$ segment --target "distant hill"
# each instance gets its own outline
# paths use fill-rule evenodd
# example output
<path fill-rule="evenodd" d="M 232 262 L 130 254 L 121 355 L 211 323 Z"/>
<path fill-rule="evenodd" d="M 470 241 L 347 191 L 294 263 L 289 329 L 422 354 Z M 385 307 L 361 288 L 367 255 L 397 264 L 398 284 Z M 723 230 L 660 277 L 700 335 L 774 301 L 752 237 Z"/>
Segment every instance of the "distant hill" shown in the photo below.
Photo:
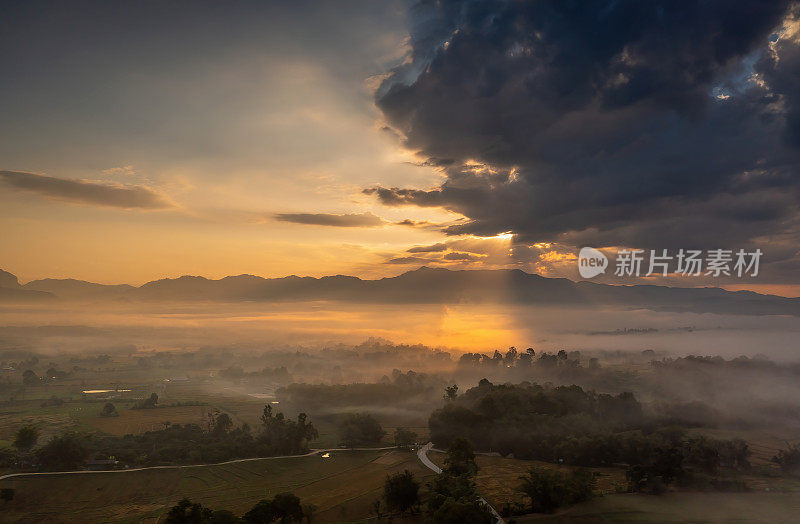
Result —
<path fill-rule="evenodd" d="M 575 282 L 562 278 L 548 278 L 518 270 L 453 270 L 423 267 L 394 277 L 371 280 L 364 280 L 350 276 L 264 278 L 251 275 L 231 276 L 216 280 L 193 276 L 156 280 L 137 287 L 126 285 L 106 285 L 76 280 L 47 279 L 30 282 L 22 286 L 1 288 L 0 299 L 31 298 L 33 293 L 65 299 L 121 299 L 135 301 L 291 301 L 322 300 L 357 302 L 406 304 L 417 303 L 498 303 L 548 305 L 595 305 L 659 310 L 761 315 L 765 314 L 800 316 L 800 299 L 765 295 L 747 291 L 732 292 L 717 288 L 681 288 L 651 285 L 618 286 L 588 282 Z M 17 282 L 15 276 L 3 271 L 0 277 L 10 284 Z M 13 297 L 15 291 L 21 295 Z"/>
<path fill-rule="evenodd" d="M 20 286 L 18 279 L 16 276 L 10 273 L 0 269 L 0 288 L 18 289 Z"/>
<path fill-rule="evenodd" d="M 26 283 L 22 288 L 26 290 L 45 292 L 52 294 L 60 298 L 68 299 L 83 298 L 110 298 L 124 295 L 137 288 L 126 284 L 120 285 L 108 285 L 98 284 L 80 280 L 70 279 L 48 279 L 36 280 Z"/>
<path fill-rule="evenodd" d="M 20 285 L 17 277 L 11 273 L 0 269 L 0 301 L 7 302 L 24 302 L 51 299 L 55 298 L 51 293 L 43 291 L 23 289 Z"/>

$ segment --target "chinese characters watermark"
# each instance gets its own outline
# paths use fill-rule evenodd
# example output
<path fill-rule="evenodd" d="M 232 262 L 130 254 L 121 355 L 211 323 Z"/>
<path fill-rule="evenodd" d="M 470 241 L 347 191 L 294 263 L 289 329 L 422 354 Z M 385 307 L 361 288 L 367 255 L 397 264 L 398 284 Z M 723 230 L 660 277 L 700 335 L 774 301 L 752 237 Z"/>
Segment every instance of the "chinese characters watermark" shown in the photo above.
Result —
<path fill-rule="evenodd" d="M 721 277 L 719 276 L 754 277 L 758 275 L 762 252 L 759 248 L 752 251 L 725 249 L 695 250 L 680 249 L 676 252 L 667 250 L 619 249 L 616 254 L 614 275 L 640 277 L 673 275 L 694 277 L 699 276 Z M 583 247 L 578 255 L 578 269 L 582 278 L 592 278 L 604 272 L 609 265 L 608 257 L 599 250 L 589 247 Z"/>

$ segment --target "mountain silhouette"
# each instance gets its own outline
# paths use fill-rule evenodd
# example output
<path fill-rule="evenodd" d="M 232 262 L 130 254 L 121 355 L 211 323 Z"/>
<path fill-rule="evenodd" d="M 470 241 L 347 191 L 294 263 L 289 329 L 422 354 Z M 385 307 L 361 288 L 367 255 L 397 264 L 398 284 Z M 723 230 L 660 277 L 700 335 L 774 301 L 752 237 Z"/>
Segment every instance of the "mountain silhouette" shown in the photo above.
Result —
<path fill-rule="evenodd" d="M 652 285 L 610 285 L 584 281 L 576 282 L 563 278 L 548 278 L 518 270 L 456 270 L 422 267 L 394 277 L 370 280 L 347 276 L 265 278 L 252 275 L 229 276 L 216 280 L 198 276 L 183 276 L 152 281 L 138 287 L 127 285 L 107 285 L 71 279 L 46 279 L 33 281 L 20 286 L 15 276 L 3 271 L 0 275 L 0 300 L 57 298 L 63 300 L 81 299 L 96 300 L 112 299 L 131 301 L 298 301 L 319 300 L 361 303 L 425 304 L 434 303 L 495 303 L 564 306 L 609 306 L 658 310 L 702 312 L 726 314 L 785 315 L 800 316 L 800 299 L 759 294 L 751 291 L 729 291 L 718 288 L 683 288 Z"/>

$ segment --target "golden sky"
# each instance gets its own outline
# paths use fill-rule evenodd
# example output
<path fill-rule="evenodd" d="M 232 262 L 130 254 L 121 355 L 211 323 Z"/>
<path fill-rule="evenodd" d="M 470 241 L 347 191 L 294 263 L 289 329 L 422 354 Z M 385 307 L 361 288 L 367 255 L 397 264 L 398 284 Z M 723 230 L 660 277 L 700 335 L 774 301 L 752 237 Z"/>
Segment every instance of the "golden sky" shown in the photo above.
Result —
<path fill-rule="evenodd" d="M 214 278 L 245 273 L 265 276 L 350 274 L 370 278 L 392 275 L 427 264 L 453 268 L 518 268 L 552 277 L 576 278 L 575 253 L 579 240 L 559 242 L 523 241 L 495 227 L 488 237 L 454 233 L 454 227 L 471 219 L 453 210 L 457 205 L 390 205 L 364 188 L 414 188 L 423 192 L 455 184 L 464 172 L 435 165 L 424 152 L 405 149 L 400 111 L 391 125 L 376 104 L 376 91 L 389 74 L 400 83 L 425 57 L 406 2 L 361 2 L 306 5 L 295 2 L 246 8 L 237 5 L 222 9 L 213 3 L 186 10 L 170 3 L 160 13 L 130 5 L 98 5 L 91 14 L 63 6 L 18 6 L 11 24 L 0 25 L 0 64 L 6 80 L 0 87 L 0 213 L 3 234 L 0 267 L 19 276 L 22 282 L 43 278 L 75 278 L 97 282 L 140 284 L 154 279 L 192 274 Z M 465 158 L 464 167 L 475 183 L 488 183 L 488 195 L 506 190 L 519 180 L 515 168 L 496 186 L 503 172 Z M 753 289 L 795 296 L 799 290 L 781 281 L 723 283 L 733 289 Z M 492 214 L 506 212 L 502 203 L 489 203 L 475 224 L 492 223 Z M 507 205 L 513 217 L 530 217 L 528 201 Z M 778 244 L 788 260 L 795 240 L 789 236 Z M 718 285 L 710 281 L 668 282 L 680 285 Z M 540 219 L 526 219 L 536 232 Z M 449 146 L 446 132 L 436 145 Z M 415 132 L 435 135 L 435 128 Z"/>
<path fill-rule="evenodd" d="M 142 188 L 157 195 L 162 206 L 134 207 L 87 199 L 78 192 L 60 191 L 44 183 L 34 188 L 11 183 L 0 184 L 0 219 L 4 225 L 2 267 L 26 280 L 49 277 L 136 283 L 185 273 L 215 277 L 244 273 L 272 276 L 347 273 L 371 276 L 399 273 L 398 266 L 382 264 L 388 256 L 415 244 L 430 244 L 444 237 L 433 229 L 389 224 L 403 220 L 442 222 L 458 218 L 452 213 L 434 209 L 387 209 L 360 191 L 369 184 L 434 184 L 440 176 L 434 169 L 409 164 L 413 156 L 399 149 L 397 137 L 381 129 L 379 114 L 371 100 L 377 78 L 390 62 L 404 56 L 404 29 L 396 11 L 379 9 L 370 27 L 341 13 L 332 28 L 312 42 L 300 24 L 310 27 L 325 20 L 325 11 L 309 16 L 287 10 L 253 41 L 244 37 L 186 49 L 167 34 L 156 35 L 168 48 L 163 56 L 147 56 L 137 35 L 124 33 L 107 48 L 92 46 L 86 59 L 79 24 L 71 30 L 68 19 L 55 29 L 65 40 L 20 42 L 8 60 L 46 54 L 50 72 L 28 73 L 26 64 L 11 63 L 20 83 L 0 126 L 0 170 L 124 188 Z M 277 221 L 276 214 L 374 215 L 387 223 L 368 227 L 340 227 Z M 114 55 L 128 53 L 127 63 Z M 351 34 L 342 42 L 343 29 Z"/>

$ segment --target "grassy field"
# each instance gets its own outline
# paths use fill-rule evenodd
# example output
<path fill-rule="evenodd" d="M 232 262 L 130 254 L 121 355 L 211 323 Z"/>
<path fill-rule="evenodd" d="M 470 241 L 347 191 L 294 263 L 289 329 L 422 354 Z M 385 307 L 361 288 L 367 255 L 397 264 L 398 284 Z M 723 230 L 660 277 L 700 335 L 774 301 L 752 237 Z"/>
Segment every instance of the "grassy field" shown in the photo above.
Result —
<path fill-rule="evenodd" d="M 587 523 L 636 522 L 719 522 L 756 523 L 796 523 L 800 514 L 800 493 L 776 493 L 754 492 L 750 493 L 671 493 L 660 496 L 637 494 L 620 494 L 603 496 L 586 503 L 577 505 L 556 515 L 532 515 L 515 518 L 519 522 L 554 522 Z"/>
<path fill-rule="evenodd" d="M 9 441 L 13 440 L 15 434 L 19 427 L 25 424 L 33 424 L 40 428 L 43 439 L 55 435 L 64 430 L 72 428 L 75 424 L 72 414 L 76 409 L 74 405 L 66 404 L 59 406 L 40 407 L 41 401 L 17 401 L 10 405 L 3 405 L 0 412 L 0 439 Z"/>
<path fill-rule="evenodd" d="M 516 489 L 521 483 L 519 477 L 526 474 L 531 466 L 569 470 L 574 468 L 544 462 L 512 459 L 495 456 L 480 456 L 475 457 L 480 469 L 476 477 L 476 484 L 481 495 L 494 507 L 499 510 L 506 504 L 511 505 L 516 501 L 527 505 L 529 501 Z M 590 468 L 596 475 L 597 480 L 596 493 L 615 493 L 615 484 L 625 485 L 625 471 L 618 468 Z"/>
<path fill-rule="evenodd" d="M 241 515 L 259 500 L 283 491 L 293 491 L 305 503 L 317 505 L 316 522 L 353 521 L 370 517 L 372 501 L 381 497 L 384 478 L 388 473 L 410 469 L 421 479 L 431 476 L 412 453 L 396 451 L 335 451 L 329 460 L 316 456 L 258 460 L 233 464 L 135 472 L 29 477 L 0 481 L 0 488 L 11 487 L 16 490 L 15 499 L 3 507 L 3 522 L 107 522 L 112 521 L 157 523 L 166 510 L 184 496 L 215 509 L 229 509 Z"/>
<path fill-rule="evenodd" d="M 625 470 L 620 468 L 587 468 L 596 473 L 597 482 L 595 492 L 599 497 L 588 503 L 577 506 L 557 515 L 532 515 L 514 518 L 520 522 L 530 520 L 594 522 L 640 521 L 677 522 L 729 522 L 734 520 L 744 522 L 797 522 L 798 518 L 791 518 L 793 511 L 800 516 L 800 480 L 780 475 L 777 468 L 773 465 L 768 468 L 764 467 L 755 468 L 753 474 L 739 474 L 737 478 L 745 481 L 752 491 L 744 493 L 686 492 L 672 492 L 663 496 L 628 494 L 617 494 L 616 486 L 626 487 Z M 519 477 L 533 466 L 568 470 L 574 468 L 544 462 L 521 460 L 489 455 L 477 455 L 476 460 L 479 467 L 476 482 L 480 494 L 499 511 L 506 505 L 516 502 L 529 503 L 515 488 L 520 485 Z M 432 461 L 442 467 L 445 454 L 435 452 L 428 454 Z"/>
<path fill-rule="evenodd" d="M 689 434 L 704 435 L 716 438 L 725 439 L 741 438 L 747 442 L 752 453 L 750 460 L 754 466 L 771 464 L 771 459 L 781 449 L 786 449 L 789 444 L 798 444 L 800 440 L 800 431 L 795 427 L 774 427 L 767 429 L 720 429 L 706 428 L 691 430 Z"/>
<path fill-rule="evenodd" d="M 479 469 L 476 479 L 476 483 L 479 493 L 498 511 L 507 504 L 511 505 L 516 502 L 529 503 L 516 488 L 521 484 L 519 477 L 526 474 L 532 466 L 568 470 L 576 468 L 568 466 L 562 466 L 546 462 L 514 459 L 501 457 L 496 455 L 477 455 L 476 459 Z M 605 494 L 616 492 L 615 485 L 624 486 L 626 482 L 625 471 L 619 468 L 588 468 L 595 473 L 597 478 L 596 493 Z M 428 455 L 433 462 L 442 467 L 444 460 L 444 453 L 433 452 Z"/>
<path fill-rule="evenodd" d="M 206 413 L 213 408 L 207 406 L 178 406 L 152 409 L 118 409 L 119 417 L 102 417 L 95 413 L 91 412 L 81 420 L 95 429 L 108 434 L 122 436 L 128 434 L 138 434 L 148 431 L 164 429 L 166 421 L 172 424 L 201 424 Z"/>

